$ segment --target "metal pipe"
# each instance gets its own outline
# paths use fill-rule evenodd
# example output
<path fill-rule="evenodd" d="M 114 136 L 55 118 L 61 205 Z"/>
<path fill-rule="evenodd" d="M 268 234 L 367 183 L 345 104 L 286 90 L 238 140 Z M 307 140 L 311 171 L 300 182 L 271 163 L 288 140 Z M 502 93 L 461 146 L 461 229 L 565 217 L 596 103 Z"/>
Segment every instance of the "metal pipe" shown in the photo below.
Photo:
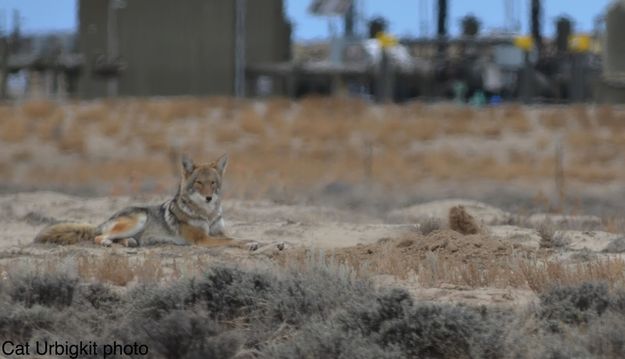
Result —
<path fill-rule="evenodd" d="M 236 0 L 235 5 L 235 69 L 234 84 L 235 96 L 239 98 L 245 97 L 245 85 L 246 81 L 245 76 L 246 57 L 245 46 L 246 41 L 245 37 L 246 25 L 246 0 Z"/>

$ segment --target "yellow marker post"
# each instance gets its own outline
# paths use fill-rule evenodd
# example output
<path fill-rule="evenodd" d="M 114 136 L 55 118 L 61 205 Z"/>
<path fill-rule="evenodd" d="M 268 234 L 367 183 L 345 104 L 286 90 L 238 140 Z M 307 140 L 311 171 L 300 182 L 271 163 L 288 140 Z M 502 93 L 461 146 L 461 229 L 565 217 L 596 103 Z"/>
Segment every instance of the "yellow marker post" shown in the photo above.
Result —
<path fill-rule="evenodd" d="M 592 39 L 590 35 L 584 34 L 578 34 L 570 37 L 569 40 L 569 48 L 574 52 L 589 52 L 592 47 Z"/>
<path fill-rule="evenodd" d="M 529 51 L 533 48 L 534 44 L 533 38 L 530 36 L 518 36 L 514 38 L 514 45 L 524 51 Z"/>
<path fill-rule="evenodd" d="M 398 42 L 397 38 L 389 34 L 384 32 L 381 32 L 376 35 L 376 39 L 377 39 L 382 48 L 390 48 L 395 46 L 399 43 Z"/>

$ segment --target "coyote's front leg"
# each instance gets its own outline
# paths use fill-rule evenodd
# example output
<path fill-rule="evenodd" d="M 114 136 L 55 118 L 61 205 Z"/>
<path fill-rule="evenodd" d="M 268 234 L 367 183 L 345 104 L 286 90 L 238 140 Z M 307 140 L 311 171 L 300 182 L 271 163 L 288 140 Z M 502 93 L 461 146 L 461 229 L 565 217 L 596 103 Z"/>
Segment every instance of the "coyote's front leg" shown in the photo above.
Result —
<path fill-rule="evenodd" d="M 196 244 L 207 247 L 232 247 L 237 248 L 246 249 L 250 251 L 256 251 L 259 247 L 258 242 L 251 240 L 246 240 L 234 239 L 229 237 L 225 235 L 221 235 L 217 236 L 204 236 L 203 238 L 196 242 Z"/>
<path fill-rule="evenodd" d="M 221 246 L 228 247 L 232 247 L 248 249 L 252 251 L 256 250 L 258 247 L 258 243 L 254 241 L 233 239 L 222 233 L 216 235 L 212 235 L 212 230 L 210 230 L 211 234 L 207 234 L 203 229 L 194 226 L 182 224 L 180 228 L 180 235 L 190 243 L 188 244 L 194 244 L 209 247 L 217 247 Z"/>

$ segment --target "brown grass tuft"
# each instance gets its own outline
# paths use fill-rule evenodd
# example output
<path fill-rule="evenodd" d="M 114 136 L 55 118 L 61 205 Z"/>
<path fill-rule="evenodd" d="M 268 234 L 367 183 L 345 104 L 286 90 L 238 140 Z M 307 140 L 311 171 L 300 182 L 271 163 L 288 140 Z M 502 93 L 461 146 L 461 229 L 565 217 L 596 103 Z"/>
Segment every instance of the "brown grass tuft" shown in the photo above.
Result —
<path fill-rule="evenodd" d="M 22 118 L 12 118 L 10 119 L 6 119 L 1 123 L 0 132 L 0 140 L 12 143 L 17 143 L 25 140 L 30 134 L 26 120 Z"/>
<path fill-rule="evenodd" d="M 33 100 L 24 103 L 21 107 L 22 112 L 24 116 L 30 119 L 44 119 L 49 117 L 56 112 L 59 108 L 57 104 L 51 101 L 45 100 Z"/>
<path fill-rule="evenodd" d="M 237 141 L 241 136 L 241 131 L 235 125 L 229 124 L 224 124 L 226 125 L 216 127 L 212 132 L 216 141 L 220 143 L 232 143 Z"/>
<path fill-rule="evenodd" d="M 242 130 L 246 133 L 256 135 L 264 135 L 266 130 L 266 125 L 262 119 L 257 113 L 253 107 L 248 107 L 240 112 L 240 125 Z"/>
<path fill-rule="evenodd" d="M 518 263 L 518 267 L 523 275 L 529 287 L 536 292 L 542 292 L 547 289 L 557 286 L 568 285 L 578 285 L 587 282 L 603 282 L 608 283 L 612 286 L 622 287 L 625 283 L 625 260 L 614 258 L 608 259 L 597 259 L 582 263 L 568 264 L 558 261 L 522 261 Z"/>
<path fill-rule="evenodd" d="M 83 128 L 78 124 L 74 123 L 64 130 L 62 132 L 58 142 L 58 146 L 60 150 L 66 152 L 79 154 L 83 154 L 85 150 L 86 146 L 86 141 L 85 132 Z"/>
<path fill-rule="evenodd" d="M 100 257 L 92 256 L 82 256 L 77 259 L 78 269 L 78 273 L 81 278 L 98 281 L 98 282 L 107 283 L 119 286 L 125 286 L 134 279 L 135 275 L 131 264 L 127 256 L 105 255 Z"/>
<path fill-rule="evenodd" d="M 479 225 L 473 216 L 469 214 L 463 206 L 455 206 L 449 209 L 449 227 L 453 230 L 466 235 L 469 234 L 476 234 L 480 232 L 480 227 Z"/>

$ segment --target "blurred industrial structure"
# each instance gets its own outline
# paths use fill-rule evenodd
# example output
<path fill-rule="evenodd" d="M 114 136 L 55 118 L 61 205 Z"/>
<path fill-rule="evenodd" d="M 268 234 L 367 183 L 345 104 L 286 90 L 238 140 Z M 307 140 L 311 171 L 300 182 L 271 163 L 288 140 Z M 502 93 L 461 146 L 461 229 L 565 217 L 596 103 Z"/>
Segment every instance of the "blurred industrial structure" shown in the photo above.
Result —
<path fill-rule="evenodd" d="M 605 35 L 603 39 L 603 72 L 599 87 L 597 96 L 605 101 L 622 103 L 625 102 L 625 42 L 622 35 L 625 34 L 625 0 L 619 0 L 611 4 L 606 12 L 605 23 Z"/>
<path fill-rule="evenodd" d="M 80 78 L 78 90 L 81 97 L 95 97 L 107 95 L 136 96 L 192 94 L 197 95 L 235 95 L 236 54 L 241 49 L 237 42 L 245 40 L 245 63 L 238 65 L 283 61 L 288 60 L 290 52 L 290 26 L 284 16 L 282 0 L 257 0 L 245 2 L 245 11 L 252 16 L 243 16 L 241 1 L 223 0 L 130 0 L 79 0 L 79 47 L 84 60 L 84 75 Z M 245 22 L 237 28 L 237 21 Z M 244 33 L 238 34 L 236 29 L 242 29 Z"/>
<path fill-rule="evenodd" d="M 89 98 L 109 96 L 198 95 L 256 96 L 281 95 L 297 97 L 313 93 L 360 96 L 380 101 L 421 99 L 452 99 L 476 104 L 509 100 L 552 102 L 604 101 L 625 102 L 625 44 L 621 38 L 625 22 L 625 0 L 615 0 L 598 20 L 592 33 L 576 34 L 574 19 L 560 17 L 553 23 L 556 35 L 552 38 L 543 37 L 542 2 L 547 0 L 524 0 L 528 7 L 518 6 L 522 0 L 505 0 L 506 28 L 485 35 L 478 17 L 469 15 L 461 19 L 462 35 L 453 38 L 447 33 L 449 0 L 419 0 L 415 17 L 421 28 L 421 36 L 397 39 L 386 32 L 388 19 L 365 19 L 359 0 L 311 0 L 310 14 L 327 18 L 333 24 L 342 17 L 344 26 L 342 31 L 335 30 L 326 42 L 314 44 L 291 44 L 291 23 L 285 18 L 283 0 L 79 0 L 79 26 L 77 34 L 25 37 L 20 34 L 19 21 L 14 21 L 14 29 L 2 37 L 0 65 L 5 73 L 0 87 L 1 97 L 16 96 L 6 91 L 17 76 L 23 78 L 25 93 L 39 87 L 43 93 Z M 530 11 L 530 35 L 519 35 L 518 11 Z M 430 24 L 428 12 L 433 9 L 436 15 L 433 20 L 436 35 L 428 38 Z"/>

